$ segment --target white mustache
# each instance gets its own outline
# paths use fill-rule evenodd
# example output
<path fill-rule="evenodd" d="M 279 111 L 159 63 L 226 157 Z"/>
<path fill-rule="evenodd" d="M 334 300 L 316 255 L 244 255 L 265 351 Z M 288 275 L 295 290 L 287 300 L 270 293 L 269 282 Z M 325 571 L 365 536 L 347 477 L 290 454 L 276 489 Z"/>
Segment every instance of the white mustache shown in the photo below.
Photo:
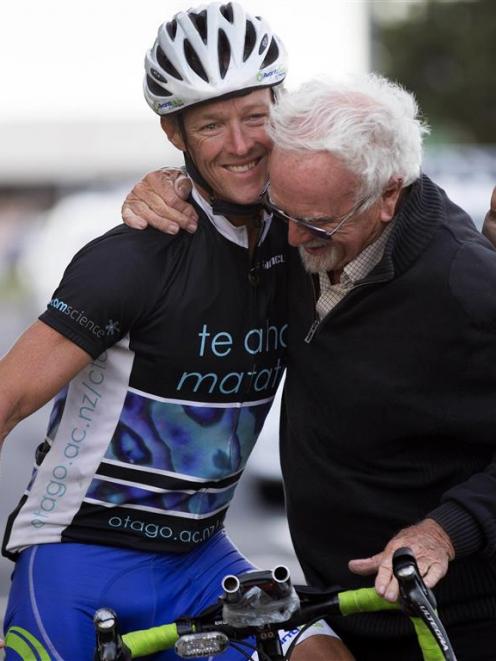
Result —
<path fill-rule="evenodd" d="M 329 243 L 325 241 L 317 239 L 318 240 L 311 241 L 303 245 L 304 248 L 318 248 L 323 247 L 329 245 Z"/>

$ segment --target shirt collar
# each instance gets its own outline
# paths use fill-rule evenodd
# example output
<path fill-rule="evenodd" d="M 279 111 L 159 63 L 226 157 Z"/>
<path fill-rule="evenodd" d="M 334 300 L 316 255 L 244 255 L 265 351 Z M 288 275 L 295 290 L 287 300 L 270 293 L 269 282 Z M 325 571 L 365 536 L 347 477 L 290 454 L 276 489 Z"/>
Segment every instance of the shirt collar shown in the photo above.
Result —
<path fill-rule="evenodd" d="M 369 245 L 344 267 L 340 280 L 342 282 L 347 282 L 355 284 L 367 276 L 381 260 L 384 254 L 385 248 L 387 242 L 393 226 L 393 221 L 388 223 L 377 239 Z"/>
<path fill-rule="evenodd" d="M 238 227 L 232 224 L 225 216 L 214 214 L 211 206 L 203 196 L 199 192 L 193 183 L 192 196 L 195 202 L 200 206 L 219 233 L 230 241 L 244 248 L 249 247 L 247 226 L 243 225 Z M 260 237 L 259 244 L 263 242 L 271 224 L 271 216 L 264 211 L 262 218 L 264 225 L 263 230 Z"/>

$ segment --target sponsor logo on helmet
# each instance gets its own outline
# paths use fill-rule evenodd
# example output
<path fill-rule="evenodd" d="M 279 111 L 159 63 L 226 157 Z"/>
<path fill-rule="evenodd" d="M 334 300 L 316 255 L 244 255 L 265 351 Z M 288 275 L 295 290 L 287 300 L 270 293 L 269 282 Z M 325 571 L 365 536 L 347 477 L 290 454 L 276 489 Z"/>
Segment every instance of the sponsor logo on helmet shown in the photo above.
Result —
<path fill-rule="evenodd" d="M 184 100 L 178 98 L 162 103 L 159 104 L 158 107 L 159 110 L 163 110 L 173 108 L 178 108 L 183 106 L 184 104 Z"/>
<path fill-rule="evenodd" d="M 276 78 L 280 78 L 286 75 L 286 71 L 283 67 L 279 67 L 272 70 L 266 71 L 259 71 L 256 77 L 257 81 L 259 82 Z"/>

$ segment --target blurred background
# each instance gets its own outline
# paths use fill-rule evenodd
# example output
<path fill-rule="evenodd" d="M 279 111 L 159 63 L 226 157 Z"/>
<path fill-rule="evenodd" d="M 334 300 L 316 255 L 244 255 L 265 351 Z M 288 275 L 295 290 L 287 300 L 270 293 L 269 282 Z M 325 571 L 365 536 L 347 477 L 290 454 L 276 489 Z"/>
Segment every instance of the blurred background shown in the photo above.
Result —
<path fill-rule="evenodd" d="M 87 0 L 83 3 L 63 3 L 58 0 L 4 0 L 0 9 L 0 355 L 6 351 L 20 333 L 44 309 L 70 257 L 84 243 L 120 222 L 120 209 L 125 193 L 142 174 L 159 166 L 180 164 L 177 153 L 165 142 L 156 117 L 146 105 L 141 92 L 144 51 L 152 45 L 159 24 L 177 10 L 188 8 L 184 1 Z M 290 56 L 289 89 L 322 72 L 337 75 L 371 70 L 385 74 L 414 91 L 432 132 L 427 142 L 425 169 L 481 225 L 496 178 L 496 6 L 493 0 L 270 0 L 243 0 L 249 11 L 265 16 L 287 45 Z M 277 453 L 277 411 L 267 424 L 229 515 L 228 526 L 239 547 L 258 565 L 266 567 L 282 562 L 289 565 L 296 579 L 303 580 L 292 551 L 285 521 Z M 43 438 L 49 406 L 17 426 L 4 445 L 0 466 L 0 528 L 18 499 L 32 467 L 33 448 Z M 13 564 L 0 560 L 0 623 Z"/>

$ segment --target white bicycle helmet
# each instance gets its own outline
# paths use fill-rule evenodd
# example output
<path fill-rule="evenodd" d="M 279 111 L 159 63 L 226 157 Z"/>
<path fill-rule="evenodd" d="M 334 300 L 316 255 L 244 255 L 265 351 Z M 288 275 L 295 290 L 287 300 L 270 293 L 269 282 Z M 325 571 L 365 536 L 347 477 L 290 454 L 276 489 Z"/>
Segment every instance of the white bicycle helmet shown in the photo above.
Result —
<path fill-rule="evenodd" d="M 154 46 L 146 53 L 145 66 L 144 94 L 148 104 L 158 115 L 165 115 L 202 102 L 226 96 L 240 91 L 272 86 L 282 82 L 286 76 L 287 58 L 286 51 L 282 43 L 263 18 L 251 16 L 236 2 L 223 3 L 215 2 L 175 14 L 172 20 L 161 25 Z"/>

